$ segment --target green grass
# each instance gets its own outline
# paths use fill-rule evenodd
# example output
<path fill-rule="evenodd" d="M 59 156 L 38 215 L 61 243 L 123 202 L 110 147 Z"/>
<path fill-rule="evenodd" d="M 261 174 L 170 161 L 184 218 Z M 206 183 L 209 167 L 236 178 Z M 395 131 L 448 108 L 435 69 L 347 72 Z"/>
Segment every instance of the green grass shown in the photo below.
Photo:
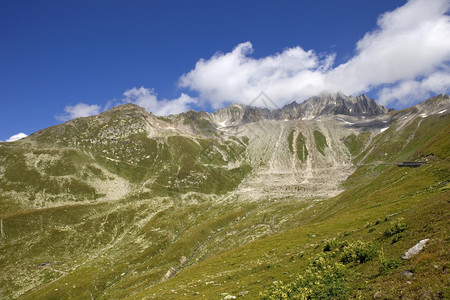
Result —
<path fill-rule="evenodd" d="M 299 132 L 297 137 L 297 141 L 296 145 L 297 149 L 297 155 L 298 159 L 302 162 L 305 162 L 307 158 L 308 154 L 308 151 L 306 145 L 306 139 L 301 132 Z"/>
<path fill-rule="evenodd" d="M 386 258 L 392 260 L 398 259 L 410 247 L 420 240 L 426 237 L 433 241 L 429 248 L 415 259 L 407 262 L 399 269 L 393 267 L 392 273 L 386 274 L 379 273 L 382 266 L 386 267 L 386 263 L 371 255 L 371 261 L 364 264 L 352 266 L 348 279 L 350 288 L 353 292 L 351 296 L 363 295 L 367 296 L 374 295 L 380 287 L 385 297 L 397 297 L 401 285 L 405 294 L 414 297 L 415 293 L 424 294 L 428 293 L 448 295 L 448 280 L 437 273 L 432 264 L 425 266 L 419 264 L 427 256 L 442 269 L 446 264 L 448 256 L 445 250 L 448 243 L 448 230 L 439 230 L 449 227 L 448 201 L 450 194 L 427 188 L 438 180 L 432 171 L 438 166 L 429 166 L 426 168 L 414 170 L 405 175 L 405 171 L 398 168 L 392 168 L 386 173 L 365 185 L 347 192 L 333 199 L 322 202 L 314 208 L 315 212 L 309 211 L 302 214 L 303 225 L 276 235 L 267 237 L 228 252 L 191 267 L 188 272 L 181 273 L 169 281 L 157 285 L 133 297 L 137 299 L 155 294 L 161 297 L 176 297 L 172 289 L 189 299 L 194 297 L 196 291 L 208 298 L 214 298 L 225 292 L 235 295 L 243 290 L 250 291 L 251 298 L 257 298 L 263 286 L 269 287 L 273 281 L 289 282 L 307 266 L 308 258 L 318 254 L 323 248 L 319 242 L 324 239 L 335 238 L 339 241 L 355 242 L 359 240 L 380 245 Z M 385 237 L 382 233 L 392 226 L 391 219 L 395 222 L 401 219 L 409 226 L 404 232 L 405 237 L 393 245 L 390 238 Z M 420 283 L 405 288 L 399 273 L 406 269 L 420 269 Z M 387 288 L 381 285 L 387 280 L 393 283 Z M 221 285 L 205 285 L 207 281 L 213 281 Z M 426 274 L 431 274 L 429 279 Z"/>
<path fill-rule="evenodd" d="M 345 137 L 344 142 L 353 157 L 359 154 L 364 148 L 368 142 L 370 138 L 371 133 L 369 132 L 364 132 L 357 135 L 353 134 L 349 135 L 350 136 Z"/>
<path fill-rule="evenodd" d="M 291 130 L 288 136 L 288 145 L 289 149 L 292 154 L 294 153 L 293 138 L 294 138 L 295 130 Z"/>
<path fill-rule="evenodd" d="M 325 136 L 319 131 L 318 130 L 314 130 L 314 134 L 313 132 L 316 147 L 320 154 L 325 155 L 325 148 L 328 147 Z"/>

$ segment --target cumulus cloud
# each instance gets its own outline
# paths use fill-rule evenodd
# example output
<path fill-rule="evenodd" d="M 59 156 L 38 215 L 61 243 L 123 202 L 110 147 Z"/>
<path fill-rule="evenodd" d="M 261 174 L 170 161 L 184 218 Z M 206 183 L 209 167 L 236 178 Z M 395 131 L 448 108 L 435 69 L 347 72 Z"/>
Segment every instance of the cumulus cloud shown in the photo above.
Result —
<path fill-rule="evenodd" d="M 198 61 L 194 69 L 180 78 L 180 86 L 185 87 L 198 92 L 201 99 L 210 101 L 213 108 L 220 108 L 227 102 L 236 102 L 257 105 L 262 103 L 253 103 L 255 97 L 262 91 L 270 95 L 274 95 L 283 102 L 293 98 L 300 98 L 320 92 L 324 84 L 322 74 L 328 70 L 334 61 L 334 53 L 320 58 L 313 50 L 306 51 L 299 47 L 290 48 L 274 55 L 259 59 L 250 58 L 250 54 L 254 51 L 250 42 L 240 44 L 227 54 L 218 53 L 208 60 L 202 59 Z"/>
<path fill-rule="evenodd" d="M 357 55 L 346 63 L 339 66 L 327 74 L 327 79 L 333 88 L 340 88 L 351 93 L 364 92 L 383 85 L 392 85 L 388 87 L 384 87 L 380 93 L 385 104 L 389 104 L 398 101 L 403 104 L 421 99 L 413 96 L 415 87 L 421 86 L 421 97 L 427 96 L 431 92 L 436 92 L 436 89 L 427 89 L 432 85 L 427 84 L 428 78 L 445 76 L 442 70 L 448 66 L 450 58 L 450 18 L 446 14 L 450 6 L 450 0 L 411 0 L 403 6 L 391 12 L 387 12 L 378 18 L 378 29 L 365 35 L 357 44 Z M 448 89 L 448 85 L 441 87 L 440 91 L 445 93 Z M 387 97 L 388 93 L 392 97 Z"/>
<path fill-rule="evenodd" d="M 253 100 L 262 90 L 280 106 L 294 100 L 302 100 L 322 92 L 334 92 L 341 91 L 347 94 L 357 94 L 380 88 L 379 97 L 384 104 L 411 105 L 432 93 L 445 93 L 449 91 L 448 78 L 450 73 L 448 69 L 450 58 L 450 20 L 447 14 L 450 7 L 450 0 L 411 0 L 403 6 L 383 14 L 378 18 L 376 30 L 368 33 L 356 44 L 355 55 L 344 64 L 333 67 L 335 54 L 319 55 L 311 50 L 306 51 L 299 47 L 290 48 L 274 55 L 258 59 L 252 58 L 252 43 L 246 42 L 238 45 L 229 53 L 218 53 L 209 59 L 200 59 L 194 69 L 182 76 L 179 81 L 180 86 L 198 92 L 201 101 L 208 101 L 213 108 L 218 108 L 229 102 L 258 105 Z M 420 89 L 420 93 L 415 93 L 415 89 Z"/>
<path fill-rule="evenodd" d="M 392 87 L 385 87 L 380 90 L 378 94 L 378 101 L 384 105 L 395 103 L 402 107 L 410 105 L 411 101 L 427 99 L 431 93 L 436 94 L 442 93 L 449 90 L 450 84 L 450 73 L 441 72 L 437 72 L 422 80 L 404 80 Z"/>
<path fill-rule="evenodd" d="M 95 105 L 90 105 L 83 103 L 79 103 L 73 106 L 71 105 L 67 105 L 64 109 L 64 114 L 55 116 L 56 119 L 63 122 L 76 118 L 82 117 L 86 117 L 94 115 L 99 114 L 101 110 L 101 106 L 94 104 Z"/>
<path fill-rule="evenodd" d="M 56 119 L 63 122 L 80 117 L 85 117 L 95 115 L 107 110 L 115 106 L 127 103 L 132 103 L 142 107 L 148 111 L 158 115 L 165 115 L 181 113 L 190 109 L 190 105 L 197 103 L 197 99 L 183 93 L 176 99 L 158 99 L 157 93 L 154 90 L 143 87 L 137 88 L 136 87 L 126 90 L 123 94 L 123 98 L 119 100 L 115 99 L 108 101 L 103 108 L 97 104 L 91 105 L 83 103 L 79 103 L 73 106 L 69 105 L 64 108 L 64 114 L 54 116 Z"/>
<path fill-rule="evenodd" d="M 13 135 L 4 142 L 13 142 L 21 139 L 27 137 L 27 134 L 20 132 L 22 133 L 20 133 Z M 1 140 L 0 142 L 2 142 Z"/>
<path fill-rule="evenodd" d="M 167 99 L 158 100 L 157 94 L 154 89 L 150 89 L 143 87 L 138 88 L 134 87 L 134 88 L 128 90 L 123 93 L 124 97 L 125 97 L 122 101 L 125 103 L 133 103 L 140 106 L 144 108 L 148 111 L 153 113 L 157 115 L 164 115 L 175 114 L 183 112 L 189 110 L 189 105 L 197 102 L 196 98 L 193 98 L 186 94 L 182 93 L 178 98 L 169 100 Z"/>

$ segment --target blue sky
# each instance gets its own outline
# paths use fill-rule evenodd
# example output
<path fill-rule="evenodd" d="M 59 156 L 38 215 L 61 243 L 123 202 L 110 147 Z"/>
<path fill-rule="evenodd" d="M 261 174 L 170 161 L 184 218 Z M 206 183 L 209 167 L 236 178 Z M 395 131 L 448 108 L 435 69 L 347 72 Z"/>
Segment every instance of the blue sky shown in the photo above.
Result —
<path fill-rule="evenodd" d="M 299 102 L 323 91 L 342 91 L 347 94 L 365 93 L 389 107 L 400 108 L 407 107 L 435 94 L 448 92 L 450 83 L 450 25 L 448 16 L 449 0 L 307 1 L 171 1 L 62 1 L 12 1 L 0 1 L 0 140 L 4 141 L 19 132 L 28 134 L 73 118 L 95 114 L 116 105 L 128 102 L 136 103 L 157 114 L 175 113 L 192 108 L 210 111 L 234 102 L 248 104 L 263 90 L 279 107 L 295 100 Z"/>

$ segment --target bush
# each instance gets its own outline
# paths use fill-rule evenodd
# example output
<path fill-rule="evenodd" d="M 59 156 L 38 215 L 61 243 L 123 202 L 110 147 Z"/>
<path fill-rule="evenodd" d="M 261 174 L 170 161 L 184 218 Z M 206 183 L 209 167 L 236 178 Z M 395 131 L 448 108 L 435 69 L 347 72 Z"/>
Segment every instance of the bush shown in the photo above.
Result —
<path fill-rule="evenodd" d="M 327 240 L 324 246 L 323 251 L 324 252 L 328 252 L 332 251 L 337 252 L 332 254 L 334 257 L 337 253 L 340 250 L 349 245 L 349 244 L 347 241 L 339 242 L 334 239 L 330 239 L 332 240 Z"/>
<path fill-rule="evenodd" d="M 401 259 L 386 259 L 384 255 L 384 253 L 381 249 L 379 256 L 380 264 L 379 273 L 383 275 L 383 274 L 387 274 L 391 272 L 394 269 L 399 267 L 402 263 Z"/>
<path fill-rule="evenodd" d="M 349 291 L 347 283 L 347 271 L 344 265 L 340 263 L 332 263 L 323 256 L 318 256 L 311 261 L 307 269 L 292 282 L 285 284 L 282 282 L 275 282 L 271 287 L 260 294 L 260 299 L 268 300 L 279 299 L 346 299 Z"/>
<path fill-rule="evenodd" d="M 397 242 L 403 238 L 404 236 L 404 235 L 400 233 L 401 234 L 395 234 L 391 242 L 391 244 L 393 244 Z"/>
<path fill-rule="evenodd" d="M 386 237 L 390 237 L 399 233 L 402 232 L 408 228 L 408 225 L 405 223 L 403 218 L 400 218 L 395 221 L 391 223 L 389 227 L 384 231 L 383 235 Z"/>
<path fill-rule="evenodd" d="M 340 242 L 332 239 L 325 242 L 323 249 L 324 252 L 311 260 L 306 270 L 290 283 L 276 282 L 270 287 L 260 294 L 260 299 L 266 300 L 283 299 L 348 299 L 349 289 L 347 282 L 348 271 L 345 265 L 354 262 L 363 263 L 376 257 L 379 249 L 377 244 L 360 241 L 352 243 L 346 241 Z"/>
<path fill-rule="evenodd" d="M 371 260 L 377 256 L 378 252 L 378 246 L 374 243 L 368 243 L 361 241 L 357 241 L 350 244 L 342 249 L 342 254 L 340 260 L 342 263 L 347 264 L 352 263 L 350 262 L 364 263 Z"/>

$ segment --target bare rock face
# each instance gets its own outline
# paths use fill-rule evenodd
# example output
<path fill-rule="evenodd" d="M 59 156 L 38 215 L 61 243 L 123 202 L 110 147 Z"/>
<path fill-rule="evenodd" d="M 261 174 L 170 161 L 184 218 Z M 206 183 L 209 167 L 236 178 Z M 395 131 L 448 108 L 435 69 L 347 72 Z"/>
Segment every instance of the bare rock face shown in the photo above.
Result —
<path fill-rule="evenodd" d="M 212 113 L 213 119 L 222 126 L 240 125 L 239 124 L 272 120 L 280 121 L 289 120 L 309 120 L 328 115 L 338 115 L 359 116 L 372 117 L 386 114 L 389 110 L 383 106 L 378 104 L 375 100 L 369 98 L 365 95 L 361 95 L 357 97 L 346 96 L 340 92 L 335 94 L 325 94 L 318 96 L 312 97 L 299 104 L 295 101 L 279 109 L 271 110 L 264 108 L 260 108 L 235 104 Z"/>
<path fill-rule="evenodd" d="M 347 96 L 341 93 L 335 94 L 326 94 L 319 96 L 312 97 L 308 99 L 300 104 L 294 102 L 274 112 L 275 118 L 279 120 L 284 119 L 313 119 L 325 115 L 338 115 L 361 116 L 371 117 L 385 114 L 389 111 L 384 106 L 380 105 L 374 100 L 369 98 L 365 95 L 361 95 L 357 97 Z"/>

